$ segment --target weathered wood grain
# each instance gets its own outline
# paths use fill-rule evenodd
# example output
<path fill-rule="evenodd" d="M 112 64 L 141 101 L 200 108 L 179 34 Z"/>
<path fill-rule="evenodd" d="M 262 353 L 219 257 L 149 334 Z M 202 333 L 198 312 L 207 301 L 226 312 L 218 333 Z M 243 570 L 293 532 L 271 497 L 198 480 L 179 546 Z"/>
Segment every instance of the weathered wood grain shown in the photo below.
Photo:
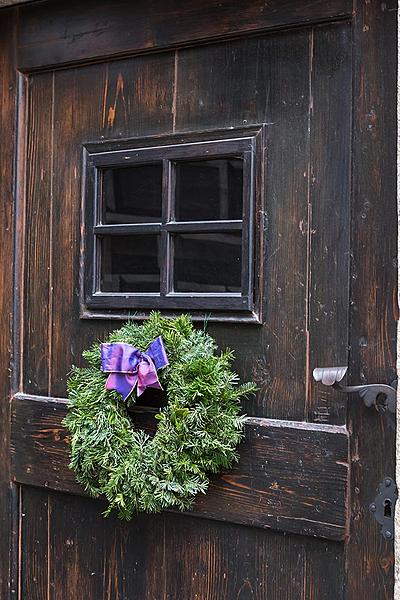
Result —
<path fill-rule="evenodd" d="M 301 227 L 307 224 L 307 171 L 309 144 L 310 37 L 312 32 L 308 29 L 294 32 L 285 32 L 268 36 L 182 50 L 177 56 L 177 97 L 175 126 L 178 131 L 185 131 L 266 123 L 265 191 L 257 218 L 257 224 L 263 231 L 260 265 L 257 271 L 258 283 L 263 289 L 263 328 L 258 328 L 242 325 L 209 325 L 209 330 L 222 346 L 233 347 L 236 355 L 235 366 L 243 380 L 253 378 L 260 390 L 255 401 L 251 399 L 245 401 L 245 411 L 252 415 L 300 420 L 304 418 L 306 337 L 305 295 L 307 271 L 307 239 Z"/>
<path fill-rule="evenodd" d="M 143 134 L 152 135 L 170 131 L 173 118 L 173 86 L 175 66 L 174 52 L 156 54 L 146 57 L 138 57 L 134 60 L 130 59 L 108 62 L 107 67 L 107 73 L 104 91 L 104 121 L 102 125 L 106 132 L 105 138 L 138 137 Z M 93 129 L 88 134 L 93 137 Z"/>
<path fill-rule="evenodd" d="M 310 73 L 312 68 L 310 48 L 313 30 L 307 29 L 298 32 L 289 39 L 285 33 L 280 34 L 272 46 L 267 38 L 259 50 L 264 61 L 257 61 L 259 82 L 264 81 L 266 95 L 270 108 L 267 120 L 271 125 L 267 131 L 267 153 L 265 187 L 265 204 L 263 216 L 265 230 L 264 257 L 264 329 L 262 333 L 259 353 L 254 358 L 252 375 L 260 388 L 258 406 L 254 408 L 254 414 L 276 418 L 304 420 L 304 400 L 306 396 L 306 354 L 307 350 L 306 325 L 307 245 L 308 201 L 308 165 L 310 142 L 309 120 L 310 106 Z"/>
<path fill-rule="evenodd" d="M 52 254 L 53 258 L 53 315 L 51 330 L 52 354 L 50 395 L 65 395 L 66 376 L 71 364 L 80 363 L 82 350 L 95 340 L 103 338 L 112 327 L 112 323 L 105 321 L 90 322 L 81 320 L 79 313 L 79 267 L 82 166 L 82 143 L 129 135 L 133 137 L 141 135 L 170 132 L 173 120 L 172 111 L 173 100 L 174 58 L 173 53 L 136 58 L 134 62 L 122 60 L 109 65 L 92 65 L 77 69 L 60 71 L 55 74 L 54 137 L 54 159 L 57 165 L 54 175 L 54 193 Z"/>
<path fill-rule="evenodd" d="M 78 276 L 80 243 L 80 198 L 81 182 L 82 138 L 89 135 L 97 137 L 101 135 L 105 106 L 104 96 L 107 76 L 105 65 L 92 65 L 81 71 L 74 69 L 55 73 L 54 86 L 54 126 L 52 134 L 54 140 L 53 147 L 54 161 L 57 166 L 53 175 L 52 240 L 51 254 L 52 268 L 52 294 L 51 301 L 54 308 L 49 330 L 49 343 L 52 349 L 49 382 L 49 395 L 64 395 L 67 372 L 65 363 L 76 364 L 80 358 L 80 344 L 83 336 L 78 327 L 79 321 L 79 280 Z M 82 110 L 82 104 L 86 105 L 86 110 Z"/>
<path fill-rule="evenodd" d="M 397 4 L 392 0 L 383 4 L 366 0 L 358 0 L 356 4 L 354 68 L 353 195 L 351 290 L 350 348 L 351 383 L 368 382 L 390 382 L 396 377 L 396 323 L 398 319 L 397 291 L 396 136 L 396 66 Z M 346 600 L 393 599 L 394 567 L 393 540 L 385 541 L 368 509 L 382 479 L 395 474 L 395 423 L 364 408 L 362 403 L 350 402 L 348 415 L 351 435 L 351 507 L 350 536 L 346 554 Z M 354 566 L 358 564 L 358 576 L 354 577 Z"/>
<path fill-rule="evenodd" d="M 311 143 L 310 141 L 308 242 L 307 313 L 307 361 L 306 365 L 307 389 L 305 418 L 310 421 L 340 424 L 345 423 L 345 411 L 346 397 L 331 388 L 327 388 L 315 383 L 311 375 L 315 366 L 348 365 L 349 278 L 350 260 L 350 226 L 351 206 L 350 197 L 351 115 L 351 25 L 343 25 L 339 27 L 315 28 L 312 39 L 312 58 L 310 113 Z"/>
<path fill-rule="evenodd" d="M 49 390 L 49 361 L 51 361 L 51 340 L 49 340 L 49 330 L 52 314 L 52 261 L 51 257 L 53 193 L 53 107 L 54 73 L 44 73 L 28 80 L 26 87 L 28 128 L 26 147 L 26 185 L 25 218 L 26 228 L 24 239 L 24 302 L 22 308 L 25 323 L 23 341 L 23 373 L 24 389 L 29 393 L 46 395 Z"/>
<path fill-rule="evenodd" d="M 355 0 L 353 31 L 349 24 L 353 8 L 351 0 L 324 2 L 205 0 L 140 2 L 91 0 L 84 5 L 72 2 L 40 2 L 11 10 L 19 17 L 19 39 L 14 46 L 11 13 L 1 10 L 0 44 L 0 139 L 14 139 L 14 49 L 24 71 L 81 63 L 79 67 L 30 74 L 29 120 L 19 117 L 21 136 L 31 127 L 27 154 L 20 143 L 18 172 L 21 178 L 28 161 L 27 228 L 19 214 L 16 229 L 26 257 L 25 318 L 15 325 L 16 350 L 24 338 L 24 392 L 50 395 L 50 399 L 22 395 L 14 400 L 12 451 L 14 478 L 22 483 L 21 526 L 23 548 L 20 596 L 77 599 L 84 589 L 86 597 L 166 599 L 189 598 L 280 600 L 368 600 L 393 597 L 393 545 L 384 541 L 367 508 L 382 477 L 393 474 L 394 425 L 350 398 L 351 465 L 344 421 L 343 398 L 311 384 L 312 367 L 345 360 L 350 339 L 351 380 L 390 381 L 394 373 L 396 246 L 395 181 L 395 3 Z M 247 401 L 245 409 L 250 416 L 240 465 L 213 482 L 206 497 L 200 498 L 192 515 L 142 516 L 128 526 L 100 518 L 103 503 L 85 498 L 68 468 L 67 441 L 61 422 L 66 406 L 51 397 L 63 396 L 70 363 L 79 363 L 81 351 L 114 327 L 109 320 L 80 321 L 78 308 L 81 175 L 81 145 L 85 142 L 240 126 L 267 123 L 266 196 L 257 218 L 264 231 L 263 326 L 223 323 L 208 326 L 220 346 L 236 349 L 236 368 L 242 379 L 254 378 L 260 389 L 257 399 Z M 0 500 L 0 597 L 7 592 L 9 539 L 7 517 L 9 388 L 6 370 L 8 365 L 11 279 L 3 269 L 0 357 L 4 365 L 0 409 Z M 0 234 L 6 265 L 11 253 L 11 187 L 12 153 L 6 144 L 0 155 L 4 216 Z M 34 544 L 47 533 L 50 552 L 39 555 Z M 152 430 L 144 411 L 134 416 L 136 424 Z M 53 161 L 52 206 L 49 202 L 48 165 Z M 20 272 L 17 268 L 15 307 L 19 315 Z M 349 130 L 351 109 L 354 122 L 352 149 Z M 127 58 L 89 65 L 119 55 Z M 42 517 L 49 496 L 47 526 Z M 47 210 L 52 210 L 51 227 L 46 220 Z M 351 301 L 347 273 L 351 266 Z"/>
<path fill-rule="evenodd" d="M 11 507 L 16 508 L 11 499 L 10 486 L 10 458 L 9 454 L 10 406 L 8 400 L 10 393 L 10 356 L 12 328 L 13 283 L 12 272 L 13 240 L 13 161 L 14 154 L 16 113 L 15 95 L 17 86 L 14 58 L 15 26 L 15 14 L 9 9 L 1 10 L 0 29 L 0 138 L 1 142 L 0 161 L 0 204 L 1 208 L 0 231 L 1 260 L 3 267 L 0 272 L 0 367 L 1 371 L 0 384 L 0 529 L 0 598 L 6 598 L 10 588 L 15 591 L 15 569 L 10 580 L 10 556 L 12 548 L 12 530 Z"/>
<path fill-rule="evenodd" d="M 42 600 L 48 596 L 48 569 L 53 549 L 49 548 L 49 500 L 47 491 L 28 487 L 23 487 L 21 494 L 20 517 L 20 534 L 21 560 L 20 591 L 21 597 L 31 600 Z"/>
<path fill-rule="evenodd" d="M 352 0 L 318 0 L 294 3 L 290 0 L 274 0 L 266 4 L 261 0 L 242 2 L 238 0 L 192 0 L 188 1 L 174 0 L 166 3 L 161 0 L 141 1 L 120 0 L 111 3 L 106 0 L 87 0 L 84 12 L 79 0 L 73 0 L 67 3 L 58 3 L 51 7 L 51 19 L 48 18 L 48 4 L 41 3 L 20 7 L 18 46 L 18 66 L 23 70 L 87 60 L 190 43 L 222 37 L 302 24 L 329 21 L 351 16 L 352 10 Z M 43 23 L 46 23 L 46 36 L 43 35 Z"/>
<path fill-rule="evenodd" d="M 143 600 L 227 600 L 246 598 L 258 600 L 336 600 L 341 597 L 341 581 L 343 566 L 341 543 L 281 534 L 256 528 L 248 528 L 194 517 L 186 514 L 138 515 L 129 523 L 120 522 L 114 515 L 104 520 L 101 514 L 102 503 L 71 495 L 25 486 L 23 505 L 26 520 L 33 535 L 26 530 L 23 552 L 30 570 L 36 560 L 41 561 L 45 572 L 47 538 L 54 552 L 49 563 L 49 588 L 38 582 L 30 582 L 30 588 L 22 587 L 23 592 L 33 592 L 32 599 L 41 598 L 77 600 L 85 589 L 85 598 L 112 600 L 130 600 L 136 598 Z M 37 588 L 43 591 L 41 596 L 34 595 Z"/>
<path fill-rule="evenodd" d="M 213 480 L 207 495 L 198 499 L 194 513 L 209 518 L 339 540 L 344 538 L 346 531 L 348 463 L 348 440 L 345 428 L 261 419 L 249 418 L 246 428 L 246 440 L 240 447 L 240 461 L 232 470 Z M 68 438 L 62 424 L 66 411 L 66 402 L 38 397 L 18 395 L 13 399 L 11 448 L 14 479 L 19 482 L 74 493 L 82 494 L 83 490 L 75 481 L 73 472 L 68 469 Z"/>
<path fill-rule="evenodd" d="M 166 599 L 173 600 L 181 597 L 214 600 L 249 599 L 254 600 L 336 600 L 342 597 L 341 579 L 343 572 L 342 544 L 290 535 L 283 536 L 275 532 L 267 532 L 262 529 L 239 527 L 229 523 L 218 523 L 169 514 L 165 519 L 165 545 Z M 189 545 L 186 540 L 193 540 Z"/>
<path fill-rule="evenodd" d="M 308 278 L 310 274 L 307 255 L 309 249 L 307 231 L 314 227 L 322 243 L 325 238 L 326 202 L 318 203 L 318 189 L 315 194 L 316 208 L 313 223 L 309 225 L 308 182 L 311 175 L 308 163 L 311 142 L 317 157 L 320 153 L 316 134 L 311 141 L 309 132 L 312 85 L 326 92 L 313 73 L 312 30 L 279 33 L 264 37 L 229 42 L 168 53 L 61 71 L 54 74 L 54 131 L 43 126 L 31 155 L 43 158 L 43 165 L 49 158 L 43 147 L 53 147 L 54 173 L 52 187 L 52 259 L 46 259 L 43 254 L 48 242 L 40 211 L 34 216 L 32 232 L 43 232 L 43 249 L 30 249 L 28 255 L 43 255 L 43 280 L 32 277 L 32 286 L 38 281 L 38 289 L 26 289 L 31 297 L 46 295 L 46 275 L 51 263 L 53 316 L 47 345 L 42 337 L 46 332 L 44 302 L 31 302 L 27 324 L 43 323 L 42 331 L 27 337 L 34 354 L 27 358 L 26 386 L 33 377 L 35 389 L 26 388 L 27 392 L 45 390 L 50 378 L 50 394 L 57 396 L 65 394 L 65 380 L 71 364 L 79 362 L 82 349 L 113 327 L 109 321 L 85 322 L 80 320 L 78 307 L 81 167 L 81 146 L 83 142 L 179 131 L 202 131 L 206 129 L 267 123 L 266 198 L 257 215 L 257 227 L 265 229 L 263 250 L 257 248 L 257 255 L 263 252 L 264 269 L 258 269 L 257 285 L 264 287 L 264 328 L 226 323 L 208 328 L 222 346 L 235 348 L 237 370 L 242 379 L 254 378 L 260 389 L 256 403 L 251 398 L 245 402 L 245 412 L 259 416 L 300 420 L 316 411 L 304 405 L 311 367 L 308 356 L 310 345 L 307 329 Z M 330 86 L 329 92 L 333 98 L 341 98 L 342 82 L 350 74 L 346 62 L 338 59 L 335 63 L 324 63 L 321 75 Z M 321 41 L 328 40 L 332 56 L 343 51 L 342 27 L 322 28 Z M 327 295 L 332 306 L 341 306 L 341 316 L 346 312 L 340 301 L 344 291 L 338 286 L 333 295 L 322 281 L 317 291 Z M 327 422 L 335 421 L 344 399 L 335 394 L 329 402 Z M 325 318 L 314 322 L 313 342 L 326 335 Z M 49 379 L 45 369 L 39 381 L 40 368 L 50 348 L 52 357 Z M 315 264 L 314 281 L 318 281 L 320 267 L 317 257 Z M 340 263 L 337 276 L 343 280 L 345 269 Z M 337 172 L 346 167 L 339 156 L 338 161 Z M 318 182 L 327 180 L 321 166 Z M 313 349 L 312 361 L 318 361 L 318 351 Z M 321 353 L 326 352 L 327 345 L 321 344 Z M 336 178 L 332 176 L 329 185 L 334 186 Z M 36 346 L 44 352 L 35 353 Z"/>
<path fill-rule="evenodd" d="M 101 515 L 102 504 L 69 495 L 49 493 L 50 517 L 50 544 L 53 551 L 53 559 L 50 566 L 49 575 L 50 587 L 49 600 L 75 600 L 82 597 L 82 589 L 85 593 L 85 598 L 111 600 L 138 598 L 154 599 L 163 598 L 163 580 L 165 576 L 163 569 L 165 549 L 164 538 L 164 515 L 139 515 L 129 524 L 119 521 L 114 515 L 106 519 Z"/>

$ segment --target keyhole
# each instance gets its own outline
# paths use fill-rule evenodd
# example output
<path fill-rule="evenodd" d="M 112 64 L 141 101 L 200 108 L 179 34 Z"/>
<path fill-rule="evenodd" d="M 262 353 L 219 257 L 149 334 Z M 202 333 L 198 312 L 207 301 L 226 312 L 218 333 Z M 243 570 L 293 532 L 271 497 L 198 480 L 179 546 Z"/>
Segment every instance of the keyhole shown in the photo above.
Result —
<path fill-rule="evenodd" d="M 385 499 L 384 502 L 384 516 L 387 517 L 391 518 L 392 514 L 392 504 L 390 499 Z"/>

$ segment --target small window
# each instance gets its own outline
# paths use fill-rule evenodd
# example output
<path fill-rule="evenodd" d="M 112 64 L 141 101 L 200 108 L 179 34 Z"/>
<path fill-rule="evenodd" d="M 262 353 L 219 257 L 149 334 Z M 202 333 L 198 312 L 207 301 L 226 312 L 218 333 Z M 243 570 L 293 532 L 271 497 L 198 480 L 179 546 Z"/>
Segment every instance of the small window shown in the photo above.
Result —
<path fill-rule="evenodd" d="M 141 146 L 122 147 L 92 145 L 85 147 L 86 174 L 83 198 L 85 214 L 82 271 L 82 316 L 92 316 L 107 311 L 123 316 L 134 311 L 157 309 L 169 311 L 213 312 L 229 314 L 254 311 L 254 268 L 257 257 L 254 240 L 256 231 L 254 219 L 260 158 L 258 131 L 252 134 L 247 130 L 240 135 L 214 140 L 186 140 L 180 135 L 179 143 L 170 139 L 152 146 L 151 140 L 143 140 Z"/>

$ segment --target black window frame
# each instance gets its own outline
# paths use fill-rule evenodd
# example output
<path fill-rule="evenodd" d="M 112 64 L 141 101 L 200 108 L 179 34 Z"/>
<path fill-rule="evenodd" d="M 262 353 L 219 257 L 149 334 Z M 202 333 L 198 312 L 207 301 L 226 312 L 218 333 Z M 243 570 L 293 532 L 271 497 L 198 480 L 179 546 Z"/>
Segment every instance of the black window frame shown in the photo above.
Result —
<path fill-rule="evenodd" d="M 211 319 L 259 321 L 260 295 L 259 277 L 260 273 L 260 232 L 256 217 L 261 200 L 261 191 L 263 175 L 263 127 L 210 133 L 190 134 L 110 142 L 88 143 L 83 146 L 84 174 L 82 196 L 82 234 L 80 270 L 81 286 L 81 318 L 124 318 L 134 314 L 145 316 L 152 309 L 173 313 L 184 311 L 197 315 L 209 314 Z M 192 161 L 202 159 L 217 159 L 238 157 L 243 160 L 243 211 L 241 220 L 199 221 L 174 221 L 174 162 Z M 228 232 L 239 230 L 242 235 L 241 292 L 173 292 L 173 234 L 182 233 Z M 160 292 L 105 292 L 100 290 L 100 241 L 102 235 L 131 235 L 157 232 L 161 237 Z M 163 166 L 162 187 L 162 217 L 159 223 L 104 224 L 102 220 L 103 210 L 102 169 L 160 162 Z"/>

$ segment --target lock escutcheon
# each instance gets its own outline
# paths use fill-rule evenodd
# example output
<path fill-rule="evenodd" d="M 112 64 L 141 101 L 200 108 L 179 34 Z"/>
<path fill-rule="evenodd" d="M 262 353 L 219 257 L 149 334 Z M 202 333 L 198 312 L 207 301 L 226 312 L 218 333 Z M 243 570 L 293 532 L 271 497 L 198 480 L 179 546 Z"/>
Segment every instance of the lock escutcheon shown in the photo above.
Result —
<path fill-rule="evenodd" d="M 380 530 L 383 537 L 387 540 L 392 540 L 394 536 L 394 523 L 395 507 L 398 497 L 398 490 L 395 481 L 390 477 L 385 477 L 379 486 L 379 491 L 373 502 L 370 504 L 369 509 L 375 519 L 381 526 Z"/>

